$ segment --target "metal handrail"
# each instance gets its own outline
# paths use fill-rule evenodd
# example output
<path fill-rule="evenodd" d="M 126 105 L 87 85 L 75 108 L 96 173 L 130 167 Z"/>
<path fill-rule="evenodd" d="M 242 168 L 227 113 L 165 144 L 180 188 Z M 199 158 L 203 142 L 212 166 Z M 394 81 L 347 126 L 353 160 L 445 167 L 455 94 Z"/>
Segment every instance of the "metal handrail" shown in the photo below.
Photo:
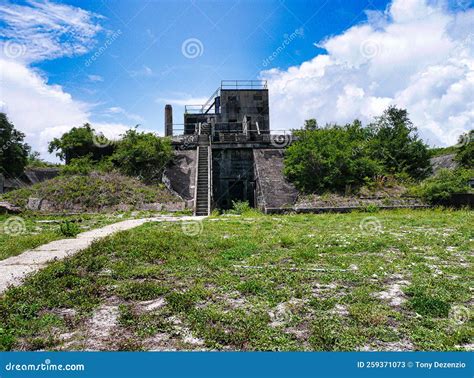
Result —
<path fill-rule="evenodd" d="M 211 135 L 209 135 L 208 157 L 208 215 L 212 214 L 211 213 L 212 189 L 212 150 L 211 146 L 212 140 Z"/>
<path fill-rule="evenodd" d="M 267 89 L 267 81 L 265 80 L 222 80 L 221 83 L 221 90 L 224 89 Z"/>
<path fill-rule="evenodd" d="M 195 183 L 194 198 L 193 211 L 195 216 L 197 212 L 197 201 L 198 189 L 198 185 L 199 165 L 199 156 L 200 148 L 202 148 L 198 146 L 196 150 L 196 164 Z"/>
<path fill-rule="evenodd" d="M 206 111 L 205 110 L 205 109 L 211 102 L 215 100 L 215 99 L 219 94 L 221 88 L 220 87 L 216 89 L 216 90 L 209 98 L 206 102 L 206 103 L 202 105 L 201 112 L 202 113 L 207 113 L 207 112 L 210 108 Z M 211 106 L 212 108 L 212 105 Z"/>

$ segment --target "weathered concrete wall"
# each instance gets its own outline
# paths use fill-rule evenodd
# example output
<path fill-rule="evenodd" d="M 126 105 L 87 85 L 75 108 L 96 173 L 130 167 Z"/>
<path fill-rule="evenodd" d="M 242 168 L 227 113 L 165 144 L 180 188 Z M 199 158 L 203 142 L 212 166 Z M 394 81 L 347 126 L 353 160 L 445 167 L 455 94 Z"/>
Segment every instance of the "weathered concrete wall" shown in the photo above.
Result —
<path fill-rule="evenodd" d="M 254 196 L 255 190 L 253 158 L 252 149 L 246 148 L 240 149 L 221 149 L 213 150 L 213 199 L 214 207 L 221 209 L 228 209 L 232 208 L 232 201 L 247 201 L 251 206 L 255 206 L 255 201 Z"/>
<path fill-rule="evenodd" d="M 195 179 L 197 159 L 197 149 L 192 150 L 176 150 L 174 154 L 175 154 L 172 164 L 165 170 L 164 176 L 164 180 L 168 182 L 168 186 L 175 192 L 185 200 L 189 201 L 194 199 Z"/>
<path fill-rule="evenodd" d="M 60 168 L 30 168 L 25 170 L 24 175 L 27 177 L 31 184 L 34 184 L 48 180 L 49 180 L 59 175 L 60 170 L 58 169 Z"/>
<path fill-rule="evenodd" d="M 241 90 L 223 89 L 220 96 L 221 114 L 217 121 L 225 123 L 234 121 L 242 123 L 244 115 L 246 115 L 251 118 L 252 128 L 253 131 L 255 128 L 255 121 L 259 121 L 259 126 L 261 131 L 269 130 L 269 107 L 268 90 L 253 90 L 249 89 Z"/>
<path fill-rule="evenodd" d="M 255 167 L 255 171 L 257 186 L 257 204 L 259 208 L 265 211 L 270 208 L 281 208 L 294 206 L 298 196 L 298 191 L 284 176 L 283 172 L 284 162 L 283 164 L 284 149 L 254 149 L 253 152 Z"/>

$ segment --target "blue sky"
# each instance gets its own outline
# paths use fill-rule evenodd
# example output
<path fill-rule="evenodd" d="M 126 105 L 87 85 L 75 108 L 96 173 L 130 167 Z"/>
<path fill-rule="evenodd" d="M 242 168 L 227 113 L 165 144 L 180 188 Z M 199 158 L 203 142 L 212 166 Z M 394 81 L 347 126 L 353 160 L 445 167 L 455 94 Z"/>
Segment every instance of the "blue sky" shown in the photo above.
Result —
<path fill-rule="evenodd" d="M 236 0 L 213 1 L 42 1 L 0 1 L 0 63 L 2 86 L 0 93 L 0 107 L 27 136 L 28 141 L 47 158 L 46 143 L 71 127 L 88 121 L 108 136 L 116 136 L 135 124 L 140 124 L 142 129 L 163 133 L 163 109 L 166 102 L 174 105 L 174 123 L 181 123 L 184 103 L 200 103 L 214 91 L 223 79 L 268 79 L 270 90 L 271 124 L 274 129 L 299 128 L 307 118 L 316 118 L 321 122 L 348 122 L 357 117 L 367 123 L 391 104 L 407 107 L 424 140 L 433 145 L 452 144 L 460 133 L 471 128 L 474 121 L 473 37 L 474 23 L 473 2 L 469 0 L 435 1 L 422 0 L 366 1 L 321 0 L 303 1 Z"/>
<path fill-rule="evenodd" d="M 50 83 L 59 84 L 76 98 L 100 104 L 93 120 L 107 122 L 111 115 L 100 116 L 101 108 L 106 114 L 109 107 L 120 107 L 128 113 L 139 116 L 135 119 L 146 128 L 162 130 L 162 112 L 166 100 L 198 99 L 211 95 L 223 79 L 257 79 L 262 70 L 277 67 L 284 69 L 312 58 L 320 49 L 313 45 L 328 36 L 338 33 L 367 18 L 364 12 L 367 8 L 385 10 L 387 1 L 376 1 L 368 3 L 364 1 L 241 1 L 227 0 L 207 2 L 175 1 L 79 1 L 69 3 L 106 17 L 100 23 L 106 29 L 98 36 L 96 46 L 90 53 L 72 58 L 67 57 L 38 63 L 34 65 L 47 73 Z M 95 62 L 86 67 L 85 62 L 107 39 L 107 31 L 122 31 L 121 35 L 111 45 Z M 192 38 L 198 39 L 202 44 L 202 55 L 188 59 L 182 52 L 183 42 Z M 271 62 L 264 62 L 282 42 L 297 29 L 302 29 L 302 34 Z M 175 122 L 181 123 L 181 108 L 177 104 L 175 111 Z M 115 115 L 115 120 L 125 123 L 132 121 L 124 115 Z"/>

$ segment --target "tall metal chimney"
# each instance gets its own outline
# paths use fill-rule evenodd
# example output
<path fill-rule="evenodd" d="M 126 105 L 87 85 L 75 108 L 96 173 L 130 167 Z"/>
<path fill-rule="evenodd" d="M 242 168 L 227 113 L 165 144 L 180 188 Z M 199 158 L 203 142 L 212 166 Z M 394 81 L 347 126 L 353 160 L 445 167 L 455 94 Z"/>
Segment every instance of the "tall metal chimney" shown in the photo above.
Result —
<path fill-rule="evenodd" d="M 172 107 L 170 104 L 166 104 L 168 105 L 165 105 L 165 136 L 173 136 L 173 120 Z"/>

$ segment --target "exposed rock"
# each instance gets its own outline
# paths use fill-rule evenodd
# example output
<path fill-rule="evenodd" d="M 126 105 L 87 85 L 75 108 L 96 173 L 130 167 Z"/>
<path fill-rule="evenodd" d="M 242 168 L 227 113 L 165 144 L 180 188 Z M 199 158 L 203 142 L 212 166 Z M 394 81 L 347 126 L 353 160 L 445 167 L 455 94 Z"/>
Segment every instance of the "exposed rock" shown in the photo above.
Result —
<path fill-rule="evenodd" d="M 0 202 L 0 214 L 8 214 L 6 213 L 12 214 L 16 214 L 21 212 L 21 210 L 20 208 L 13 205 L 8 202 L 2 202 L 4 201 Z"/>
<path fill-rule="evenodd" d="M 162 210 L 167 211 L 173 212 L 176 211 L 181 211 L 185 210 L 185 203 L 183 202 L 169 202 L 167 203 L 163 203 L 162 206 Z"/>
<path fill-rule="evenodd" d="M 141 204 L 138 208 L 139 210 L 150 211 L 161 211 L 163 207 L 164 206 L 160 203 L 144 203 L 146 204 Z"/>
<path fill-rule="evenodd" d="M 27 207 L 28 210 L 37 211 L 39 211 L 41 208 L 41 204 L 43 199 L 41 198 L 30 197 L 28 200 Z"/>

